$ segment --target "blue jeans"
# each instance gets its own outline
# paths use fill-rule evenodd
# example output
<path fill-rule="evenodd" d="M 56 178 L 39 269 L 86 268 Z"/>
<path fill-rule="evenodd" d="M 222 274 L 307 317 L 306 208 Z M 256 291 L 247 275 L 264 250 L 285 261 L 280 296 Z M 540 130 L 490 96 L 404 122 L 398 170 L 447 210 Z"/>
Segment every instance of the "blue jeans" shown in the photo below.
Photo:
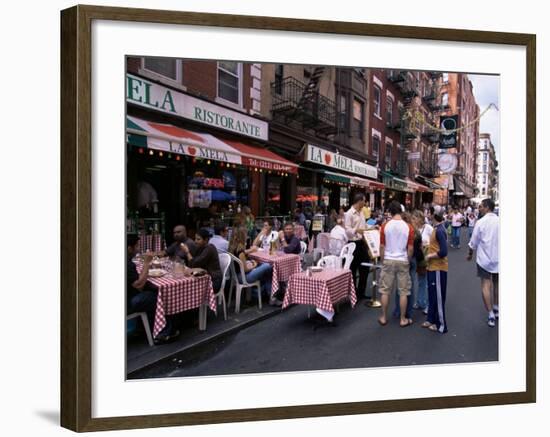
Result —
<path fill-rule="evenodd" d="M 416 290 L 418 285 L 416 277 L 416 272 L 417 262 L 415 258 L 412 258 L 409 263 L 409 272 L 411 279 L 411 294 L 407 298 L 407 304 L 405 318 L 411 318 L 412 314 L 412 309 L 416 294 Z M 393 313 L 395 317 L 400 317 L 400 308 L 399 295 L 396 291 L 395 307 Z"/>
<path fill-rule="evenodd" d="M 418 307 L 423 309 L 428 307 L 428 303 L 427 280 L 427 273 L 421 274 L 417 274 L 417 279 L 418 283 L 416 303 Z"/>
<path fill-rule="evenodd" d="M 460 231 L 461 227 L 457 227 L 453 226 L 452 229 L 452 244 L 454 247 L 458 247 L 460 244 Z"/>
<path fill-rule="evenodd" d="M 468 227 L 468 231 L 469 239 L 471 239 L 473 232 L 474 227 L 470 227 L 472 226 Z"/>
<path fill-rule="evenodd" d="M 248 283 L 254 282 L 259 280 L 261 282 L 262 294 L 269 296 L 271 295 L 272 283 L 272 268 L 271 264 L 267 263 L 262 263 L 246 274 L 246 279 Z M 256 290 L 251 291 L 255 297 Z"/>

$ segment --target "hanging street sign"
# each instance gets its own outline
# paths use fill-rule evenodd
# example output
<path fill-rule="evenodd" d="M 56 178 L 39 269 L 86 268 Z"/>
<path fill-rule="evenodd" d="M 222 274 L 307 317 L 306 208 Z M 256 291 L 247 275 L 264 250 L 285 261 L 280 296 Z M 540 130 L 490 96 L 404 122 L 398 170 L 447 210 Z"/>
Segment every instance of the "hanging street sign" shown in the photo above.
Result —
<path fill-rule="evenodd" d="M 454 172 L 457 167 L 458 163 L 457 155 L 449 153 L 443 153 L 439 155 L 438 162 L 438 166 L 441 172 L 446 174 Z"/>
<path fill-rule="evenodd" d="M 445 130 L 440 134 L 439 149 L 446 149 L 453 148 L 457 147 L 457 133 L 456 129 L 458 128 L 458 115 L 454 115 L 450 116 L 441 116 L 440 127 Z"/>

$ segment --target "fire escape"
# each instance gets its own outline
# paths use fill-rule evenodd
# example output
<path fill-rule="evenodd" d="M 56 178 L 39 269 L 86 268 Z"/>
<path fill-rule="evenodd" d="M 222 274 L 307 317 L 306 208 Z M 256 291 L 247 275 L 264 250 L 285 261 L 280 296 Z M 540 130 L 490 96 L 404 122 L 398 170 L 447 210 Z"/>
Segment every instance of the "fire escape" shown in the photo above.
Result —
<path fill-rule="evenodd" d="M 337 131 L 336 116 L 336 106 L 335 102 L 324 96 L 319 93 L 319 83 L 327 67 L 319 66 L 314 69 L 307 84 L 304 83 L 293 77 L 287 77 L 271 83 L 272 108 L 273 116 L 282 117 L 285 125 L 295 122 L 299 123 L 303 130 L 313 130 L 317 136 L 326 138 L 330 135 L 334 135 Z"/>

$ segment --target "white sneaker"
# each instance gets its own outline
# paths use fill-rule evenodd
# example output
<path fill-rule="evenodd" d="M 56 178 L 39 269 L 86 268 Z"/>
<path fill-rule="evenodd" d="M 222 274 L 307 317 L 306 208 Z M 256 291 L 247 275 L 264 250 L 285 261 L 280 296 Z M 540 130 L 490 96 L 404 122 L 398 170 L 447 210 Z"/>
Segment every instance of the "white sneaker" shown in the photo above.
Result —
<path fill-rule="evenodd" d="M 495 318 L 493 317 L 489 317 L 487 323 L 489 327 L 495 327 Z"/>

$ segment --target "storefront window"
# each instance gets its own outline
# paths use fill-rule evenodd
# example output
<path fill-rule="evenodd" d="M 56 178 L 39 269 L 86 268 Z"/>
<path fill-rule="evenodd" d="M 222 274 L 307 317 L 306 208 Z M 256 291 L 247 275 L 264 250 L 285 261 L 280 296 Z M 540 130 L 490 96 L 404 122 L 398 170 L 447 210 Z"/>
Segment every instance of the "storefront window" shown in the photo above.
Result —
<path fill-rule="evenodd" d="M 307 209 L 313 210 L 314 206 L 316 206 L 318 202 L 317 187 L 315 183 L 315 177 L 313 173 L 314 172 L 304 171 L 299 174 L 299 178 L 297 183 L 296 198 L 296 203 L 298 207 L 305 211 Z"/>
<path fill-rule="evenodd" d="M 327 187 L 322 186 L 321 193 L 320 205 L 321 207 L 325 207 L 328 211 L 328 209 L 330 202 L 330 189 Z"/>
<path fill-rule="evenodd" d="M 340 207 L 342 207 L 346 208 L 349 206 L 350 202 L 349 197 L 350 199 L 350 192 L 349 187 L 345 187 L 344 186 L 340 187 Z"/>
<path fill-rule="evenodd" d="M 248 205 L 249 201 L 248 192 L 249 185 L 248 170 L 241 168 L 229 168 L 214 164 L 209 165 L 201 161 L 194 163 L 187 177 L 187 197 L 186 201 L 187 207 L 191 209 L 194 221 L 198 227 L 212 225 L 212 221 L 223 220 L 231 224 L 231 219 L 237 211 L 238 207 Z"/>
<path fill-rule="evenodd" d="M 275 176 L 269 175 L 267 179 L 267 183 L 266 210 L 266 215 L 282 215 L 281 208 L 281 190 L 283 181 L 283 177 L 279 176 Z"/>

